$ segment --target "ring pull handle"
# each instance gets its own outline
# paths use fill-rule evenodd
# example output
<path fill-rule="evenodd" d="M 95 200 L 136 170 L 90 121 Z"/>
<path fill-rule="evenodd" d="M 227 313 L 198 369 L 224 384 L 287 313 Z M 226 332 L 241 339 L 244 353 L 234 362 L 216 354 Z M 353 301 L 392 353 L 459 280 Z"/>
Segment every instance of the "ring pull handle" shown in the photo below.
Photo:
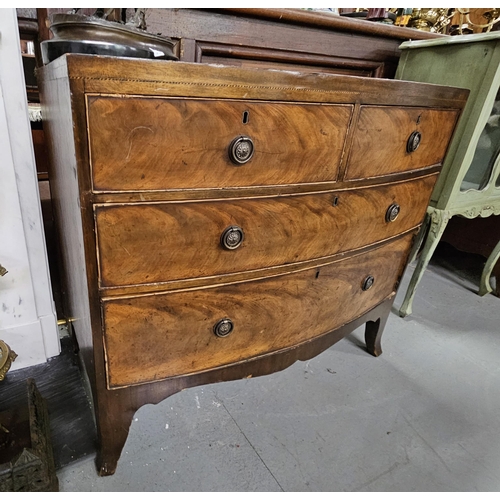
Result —
<path fill-rule="evenodd" d="M 223 318 L 216 323 L 213 328 L 214 334 L 218 337 L 222 337 L 220 338 L 226 337 L 233 331 L 234 327 L 234 325 L 231 319 L 227 318 Z"/>
<path fill-rule="evenodd" d="M 244 239 L 244 233 L 242 228 L 238 226 L 230 226 L 224 230 L 221 236 L 221 244 L 225 249 L 230 250 L 235 250 L 240 246 Z"/>
<path fill-rule="evenodd" d="M 397 218 L 399 216 L 400 210 L 400 205 L 396 203 L 392 203 L 388 208 L 386 212 L 385 218 L 386 222 L 394 222 Z"/>
<path fill-rule="evenodd" d="M 362 290 L 365 291 L 369 290 L 372 287 L 374 283 L 375 278 L 371 275 L 368 275 L 363 281 L 362 286 Z"/>
<path fill-rule="evenodd" d="M 237 165 L 242 165 L 250 161 L 253 156 L 254 152 L 254 144 L 251 138 L 246 136 L 239 136 L 232 141 L 229 147 L 228 151 L 230 160 Z"/>
<path fill-rule="evenodd" d="M 412 153 L 417 150 L 420 145 L 422 136 L 420 132 L 416 131 L 415 131 L 410 134 L 410 135 L 408 139 L 406 148 L 408 153 Z"/>

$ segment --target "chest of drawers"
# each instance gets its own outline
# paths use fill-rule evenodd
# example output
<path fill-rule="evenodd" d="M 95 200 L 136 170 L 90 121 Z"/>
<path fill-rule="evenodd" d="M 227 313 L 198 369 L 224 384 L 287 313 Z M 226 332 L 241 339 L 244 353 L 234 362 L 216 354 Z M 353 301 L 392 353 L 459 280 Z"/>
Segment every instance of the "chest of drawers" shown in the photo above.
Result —
<path fill-rule="evenodd" d="M 98 469 L 101 475 L 114 473 L 134 413 L 142 404 L 155 403 L 189 386 L 267 374 L 318 354 L 364 323 L 368 352 L 380 355 L 380 339 L 415 233 L 419 229 L 447 147 L 467 97 L 467 90 L 398 81 L 262 70 L 247 70 L 196 64 L 71 55 L 62 57 L 41 69 L 40 82 L 44 121 L 51 157 L 51 188 L 60 235 L 67 308 L 89 378 L 99 434 Z"/>

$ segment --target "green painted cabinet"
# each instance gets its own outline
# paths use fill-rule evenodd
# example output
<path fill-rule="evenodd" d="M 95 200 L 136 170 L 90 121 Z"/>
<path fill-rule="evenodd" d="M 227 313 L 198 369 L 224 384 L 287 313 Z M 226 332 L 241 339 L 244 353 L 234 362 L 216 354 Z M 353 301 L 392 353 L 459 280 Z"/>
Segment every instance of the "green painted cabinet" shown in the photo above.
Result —
<path fill-rule="evenodd" d="M 451 217 L 458 216 L 473 218 L 500 214 L 500 33 L 455 36 L 432 40 L 405 42 L 400 46 L 402 53 L 396 75 L 397 79 L 447 85 L 470 89 L 470 95 L 444 161 L 442 170 L 431 197 L 427 212 L 427 217 L 414 248 L 414 254 L 422 247 L 417 264 L 400 310 L 400 315 L 405 316 L 412 313 L 412 303 L 418 284 Z M 488 259 L 482 274 L 479 294 L 483 295 L 492 291 L 489 275 L 500 255 L 500 241 Z"/>

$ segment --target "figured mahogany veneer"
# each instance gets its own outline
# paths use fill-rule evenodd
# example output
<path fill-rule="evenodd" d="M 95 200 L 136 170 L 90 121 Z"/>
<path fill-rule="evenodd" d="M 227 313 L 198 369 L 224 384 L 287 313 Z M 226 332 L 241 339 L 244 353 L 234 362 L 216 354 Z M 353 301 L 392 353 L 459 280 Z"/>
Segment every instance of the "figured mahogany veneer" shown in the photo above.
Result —
<path fill-rule="evenodd" d="M 434 174 L 415 180 L 368 188 L 294 196 L 197 202 L 113 205 L 107 204 L 95 207 L 99 259 L 100 281 L 102 287 L 114 287 L 162 282 L 234 273 L 316 259 L 359 248 L 393 237 L 419 225 L 425 214 L 431 189 L 438 175 Z M 236 250 L 227 250 L 220 243 L 220 236 L 226 228 L 235 225 L 242 227 L 245 239 Z M 399 203 L 400 212 L 395 222 L 386 222 L 386 211 L 392 203 Z"/>
<path fill-rule="evenodd" d="M 249 101 L 103 97 L 89 96 L 88 101 L 88 114 L 94 191 L 125 191 L 197 188 L 208 188 L 329 181 L 336 180 L 348 125 L 354 106 L 278 103 L 270 104 Z M 242 135 L 250 137 L 254 143 L 254 154 L 249 162 L 236 168 L 229 158 L 228 149 L 233 140 Z M 300 170 L 285 167 L 291 162 L 301 164 Z"/>
<path fill-rule="evenodd" d="M 179 390 L 206 383 L 268 374 L 320 353 L 363 323 L 368 353 L 381 355 L 381 337 L 413 239 L 420 225 L 445 152 L 468 91 L 432 85 L 321 74 L 242 69 L 196 64 L 136 60 L 71 54 L 57 59 L 40 70 L 41 100 L 51 159 L 50 180 L 59 231 L 67 294 L 67 307 L 91 384 L 99 439 L 97 464 L 100 475 L 114 473 L 134 412 L 144 404 L 158 402 Z M 253 153 L 243 165 L 231 160 L 229 146 L 238 137 L 246 137 L 238 154 Z M 413 153 L 407 150 L 407 135 L 420 130 L 423 141 Z"/>
<path fill-rule="evenodd" d="M 346 179 L 352 180 L 376 177 L 404 171 L 413 170 L 442 163 L 445 154 L 459 115 L 459 110 L 439 110 L 407 107 L 401 108 L 373 106 L 361 106 L 359 118 L 357 122 L 352 149 L 347 168 Z M 418 132 L 422 135 L 420 142 L 415 152 L 408 152 L 407 144 L 413 132 Z"/>
<path fill-rule="evenodd" d="M 328 265 L 266 279 L 206 289 L 110 300 L 103 303 L 103 311 L 108 381 L 110 389 L 209 370 L 291 347 L 315 338 L 365 313 L 392 294 L 412 238 L 410 234 L 375 250 Z M 213 328 L 217 321 L 227 317 L 234 323 L 234 329 L 228 337 L 221 338 L 214 335 Z M 367 290 L 362 289 L 363 280 L 372 273 L 374 284 Z M 179 324 L 189 335 L 179 335 Z"/>

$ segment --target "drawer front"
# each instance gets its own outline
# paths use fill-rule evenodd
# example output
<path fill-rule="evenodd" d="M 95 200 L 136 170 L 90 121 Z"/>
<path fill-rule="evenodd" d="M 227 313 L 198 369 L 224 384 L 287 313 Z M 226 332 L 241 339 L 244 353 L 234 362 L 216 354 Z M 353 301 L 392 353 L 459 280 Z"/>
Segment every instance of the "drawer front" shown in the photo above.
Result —
<path fill-rule="evenodd" d="M 370 106 L 362 106 L 358 122 L 355 129 L 352 147 L 345 178 L 350 180 L 376 177 L 398 172 L 414 170 L 442 163 L 446 151 L 459 114 L 459 110 L 439 110 L 420 108 L 405 108 Z M 415 150 L 410 152 L 416 146 Z"/>
<path fill-rule="evenodd" d="M 158 380 L 170 377 L 208 370 L 294 346 L 332 330 L 365 313 L 390 295 L 402 270 L 413 237 L 408 235 L 372 251 L 322 267 L 262 280 L 204 289 L 108 301 L 103 303 L 104 337 L 109 388 L 115 388 Z M 375 278 L 371 287 L 364 291 L 363 285 L 368 276 Z M 230 331 L 229 335 L 222 337 L 215 335 L 216 330 L 221 335 Z"/>
<path fill-rule="evenodd" d="M 287 197 L 220 201 L 123 205 L 103 205 L 95 207 L 97 238 L 98 242 L 100 283 L 102 287 L 146 284 L 248 271 L 324 257 L 371 244 L 396 235 L 420 224 L 424 216 L 436 174 L 407 182 L 362 189 Z M 241 244 L 235 248 L 226 248 L 223 238 L 241 236 L 237 228 L 241 229 L 243 236 Z M 389 207 L 398 204 L 400 209 L 397 219 L 390 223 L 386 218 Z"/>
<path fill-rule="evenodd" d="M 243 101 L 143 98 L 88 97 L 88 118 L 93 185 L 94 191 L 131 191 L 194 188 L 214 188 L 307 183 L 336 180 L 350 117 L 353 109 L 352 105 L 300 104 Z M 243 136 L 251 139 L 253 146 L 245 139 L 238 144 L 232 142 Z M 246 163 L 235 163 L 230 156 L 241 162 L 251 157 Z"/>

